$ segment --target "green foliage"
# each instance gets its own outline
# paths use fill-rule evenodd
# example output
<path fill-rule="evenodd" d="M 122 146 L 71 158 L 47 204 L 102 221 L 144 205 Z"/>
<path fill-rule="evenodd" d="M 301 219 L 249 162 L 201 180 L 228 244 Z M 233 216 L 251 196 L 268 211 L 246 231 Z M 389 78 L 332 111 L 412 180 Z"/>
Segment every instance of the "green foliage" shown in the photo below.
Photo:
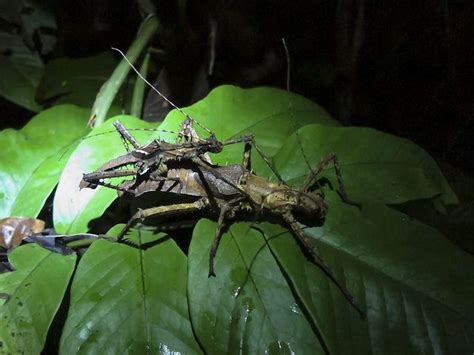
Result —
<path fill-rule="evenodd" d="M 199 352 L 199 346 L 194 338 L 188 313 L 186 290 L 187 273 L 186 268 L 186 257 L 173 241 L 162 237 L 159 247 L 154 247 L 144 251 L 105 241 L 95 242 L 89 249 L 78 266 L 71 288 L 71 306 L 61 339 L 60 353 L 115 354 L 126 351 L 132 354 L 166 352 L 195 353 Z M 135 231 L 136 237 L 145 242 L 151 242 L 160 238 L 149 233 Z M 116 233 L 124 226 L 120 225 L 115 228 Z"/>
<path fill-rule="evenodd" d="M 21 353 L 40 353 L 43 347 L 49 327 L 60 305 L 70 278 L 74 270 L 76 256 L 74 254 L 66 256 L 51 252 L 36 245 L 25 245 L 8 254 L 10 262 L 15 269 L 15 272 L 0 274 L 0 280 L 1 292 L 4 300 L 0 306 L 0 317 L 2 325 L 0 329 L 0 353 L 4 354 Z"/>
<path fill-rule="evenodd" d="M 147 232 L 134 230 L 129 237 L 142 243 L 155 241 L 144 251 L 102 240 L 93 243 L 80 260 L 71 283 L 70 303 L 60 342 L 60 353 L 182 352 L 231 353 L 237 352 L 264 353 L 323 353 L 327 350 L 334 354 L 401 353 L 466 353 L 472 349 L 474 306 L 473 298 L 474 258 L 454 245 L 438 231 L 388 206 L 423 199 L 446 205 L 455 203 L 457 199 L 434 161 L 420 148 L 408 141 L 370 129 L 341 127 L 319 106 L 299 96 L 275 89 L 263 88 L 245 90 L 224 85 L 212 91 L 207 98 L 184 110 L 215 133 L 222 140 L 253 132 L 259 145 L 272 159 L 283 177 L 298 187 L 309 170 L 300 152 L 303 151 L 312 167 L 328 152 L 337 152 L 349 196 L 362 204 L 361 209 L 342 202 L 336 192 L 338 186 L 331 166 L 319 174 L 330 182 L 322 184 L 329 210 L 324 226 L 304 229 L 341 282 L 345 283 L 357 302 L 367 313 L 367 319 L 361 319 L 323 272 L 307 260 L 294 237 L 285 228 L 269 223 L 235 223 L 224 236 L 216 258 L 216 278 L 207 278 L 209 249 L 217 226 L 210 220 L 201 220 L 195 228 L 187 256 L 165 235 L 154 236 Z M 75 106 L 58 106 L 37 116 L 25 132 L 4 131 L 0 137 L 0 147 L 11 152 L 1 165 L 2 181 L 11 181 L 2 187 L 2 212 L 8 214 L 13 210 L 34 217 L 43 202 L 36 202 L 34 209 L 23 203 L 16 205 L 21 190 L 31 183 L 40 195 L 47 196 L 51 188 L 40 189 L 43 174 L 29 176 L 72 140 L 86 132 L 72 133 L 55 118 L 60 116 L 68 121 L 64 125 L 83 125 L 88 116 Z M 85 232 L 90 220 L 100 216 L 115 198 L 115 191 L 104 188 L 79 190 L 78 185 L 83 173 L 92 171 L 108 160 L 125 152 L 119 136 L 112 132 L 111 122 L 118 118 L 127 128 L 148 128 L 153 126 L 130 116 L 117 116 L 94 130 L 72 151 L 60 178 L 56 169 L 47 185 L 59 180 L 54 202 L 54 225 L 59 232 L 70 233 Z M 27 339 L 35 339 L 35 343 L 12 343 L 9 333 L 0 333 L 0 342 L 16 349 L 37 353 L 43 346 L 46 332 L 61 299 L 72 269 L 73 257 L 53 254 L 35 246 L 22 246 L 9 255 L 16 271 L 0 277 L 0 292 L 12 296 L 16 291 L 5 280 L 18 278 L 22 282 L 26 273 L 50 299 L 51 307 L 44 313 L 31 312 L 29 326 L 14 318 L 10 326 L 21 326 Z M 243 145 L 231 145 L 213 159 L 220 163 L 240 163 Z M 21 137 L 26 133 L 30 140 L 43 142 L 33 166 Z M 160 128 L 176 131 L 184 118 L 178 111 L 172 111 Z M 157 136 L 174 139 L 173 133 L 132 131 L 142 144 Z M 54 286 L 34 274 L 41 270 L 48 275 L 62 275 L 60 285 Z M 256 174 L 271 177 L 270 172 L 254 153 L 253 160 Z M 11 300 L 0 307 L 1 312 L 21 313 L 20 304 Z M 25 301 L 31 311 L 46 297 L 35 295 Z M 15 255 L 27 259 L 26 252 L 34 253 L 30 266 L 15 261 Z M 21 184 L 10 189 L 15 174 L 21 176 Z M 56 262 L 33 264 L 35 260 L 47 257 Z M 54 137 L 50 147 L 42 136 L 47 133 Z M 40 131 L 37 127 L 51 127 L 52 131 Z M 116 233 L 121 227 L 117 225 L 109 235 Z"/>
<path fill-rule="evenodd" d="M 20 130 L 7 129 L 0 132 L 0 149 L 2 153 L 0 157 L 0 214 L 1 218 L 13 215 L 36 216 L 56 184 L 69 155 L 73 150 L 66 151 L 66 147 L 86 133 L 87 125 L 88 111 L 71 105 L 61 105 L 41 112 L 37 115 L 24 127 Z"/>
<path fill-rule="evenodd" d="M 306 175 L 308 169 L 298 158 L 302 153 L 296 149 L 287 149 L 288 146 L 297 147 L 299 139 L 310 162 L 315 163 L 327 152 L 336 152 L 344 177 L 345 185 L 350 192 L 351 198 L 357 201 L 363 201 L 369 199 L 376 199 L 386 204 L 400 204 L 408 201 L 438 197 L 446 205 L 456 204 L 458 200 L 433 159 L 423 150 L 415 144 L 407 140 L 369 128 L 351 127 L 330 127 L 318 125 L 309 125 L 300 130 L 298 136 L 294 135 L 287 140 L 275 157 L 275 161 L 277 168 L 286 179 L 301 182 Z M 337 186 L 333 166 L 328 166 L 323 176 L 331 179 L 333 186 Z"/>

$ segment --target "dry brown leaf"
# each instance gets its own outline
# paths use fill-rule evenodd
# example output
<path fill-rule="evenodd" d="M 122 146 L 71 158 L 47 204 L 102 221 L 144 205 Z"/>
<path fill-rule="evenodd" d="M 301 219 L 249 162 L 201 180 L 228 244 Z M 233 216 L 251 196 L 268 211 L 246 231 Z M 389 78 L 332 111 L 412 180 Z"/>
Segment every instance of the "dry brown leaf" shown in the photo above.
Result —
<path fill-rule="evenodd" d="M 7 249 L 11 249 L 17 246 L 21 243 L 23 239 L 33 234 L 37 234 L 43 231 L 45 226 L 45 222 L 41 220 L 32 218 L 20 217 L 9 217 L 0 219 L 0 246 Z"/>

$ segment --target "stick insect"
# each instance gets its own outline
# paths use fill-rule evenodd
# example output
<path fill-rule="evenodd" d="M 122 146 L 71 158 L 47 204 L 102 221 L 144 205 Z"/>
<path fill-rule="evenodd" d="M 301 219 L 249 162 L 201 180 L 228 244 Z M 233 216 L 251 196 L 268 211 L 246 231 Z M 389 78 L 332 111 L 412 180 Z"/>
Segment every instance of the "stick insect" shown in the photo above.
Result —
<path fill-rule="evenodd" d="M 174 193 L 179 200 L 184 195 L 196 197 L 193 202 L 184 202 L 138 210 L 131 218 L 118 236 L 118 242 L 124 242 L 127 231 L 138 222 L 153 216 L 170 216 L 195 213 L 209 216 L 217 220 L 217 227 L 214 239 L 209 252 L 209 276 L 215 276 L 214 260 L 222 236 L 229 224 L 235 221 L 246 220 L 270 221 L 282 224 L 289 228 L 312 260 L 326 273 L 341 291 L 345 297 L 362 316 L 363 313 L 353 300 L 348 290 L 336 278 L 332 271 L 322 258 L 310 239 L 298 224 L 298 220 L 312 220 L 318 224 L 322 224 L 327 212 L 327 205 L 321 192 L 308 192 L 319 172 L 334 159 L 334 155 L 328 155 L 320 161 L 308 176 L 300 189 L 292 189 L 284 181 L 272 182 L 251 172 L 251 157 L 252 141 L 245 141 L 242 163 L 223 166 L 218 166 L 194 159 L 172 158 L 166 160 L 166 175 L 161 169 L 160 164 L 145 164 L 146 169 L 139 173 L 140 169 L 122 170 L 124 163 L 136 164 L 142 161 L 131 154 L 110 161 L 104 165 L 108 168 L 84 175 L 83 182 L 88 188 L 97 185 L 113 188 L 119 191 L 138 195 L 148 192 Z M 107 183 L 106 179 L 120 176 L 132 176 L 132 180 L 126 180 L 117 186 Z M 122 127 L 131 140 L 135 138 Z M 342 184 L 339 191 L 345 191 Z M 338 175 L 341 171 L 335 170 Z"/>
<path fill-rule="evenodd" d="M 318 175 L 330 162 L 334 163 L 339 186 L 339 191 L 344 200 L 348 202 L 336 156 L 332 153 L 321 159 L 308 176 L 300 189 L 293 189 L 282 179 L 259 149 L 256 149 L 278 178 L 277 184 L 253 173 L 251 167 L 251 148 L 256 146 L 252 136 L 244 136 L 240 138 L 221 142 L 212 134 L 206 139 L 201 139 L 192 128 L 193 119 L 183 112 L 186 116 L 176 144 L 157 141 L 141 146 L 122 124 L 117 122 L 115 126 L 124 141 L 134 148 L 127 154 L 111 160 L 95 171 L 84 176 L 80 187 L 93 187 L 100 185 L 115 189 L 122 193 L 130 193 L 137 195 L 152 191 L 172 193 L 177 195 L 178 200 L 182 194 L 196 197 L 193 202 L 184 202 L 138 210 L 128 222 L 118 236 L 118 242 L 124 242 L 127 231 L 138 222 L 152 216 L 169 216 L 195 212 L 209 215 L 217 220 L 217 228 L 209 255 L 209 276 L 215 276 L 214 259 L 223 234 L 230 222 L 242 220 L 262 220 L 280 223 L 288 227 L 310 257 L 333 281 L 353 307 L 363 316 L 362 311 L 355 303 L 348 290 L 336 278 L 332 271 L 323 260 L 313 244 L 299 225 L 297 221 L 312 219 L 322 225 L 328 209 L 321 192 L 308 192 Z M 244 142 L 244 153 L 242 163 L 225 166 L 215 166 L 205 154 L 209 152 L 220 152 L 225 145 Z M 115 177 L 133 177 L 117 185 L 109 184 L 106 180 Z M 132 169 L 122 169 L 128 165 L 133 165 Z"/>
<path fill-rule="evenodd" d="M 115 48 L 111 48 L 121 54 L 138 76 L 167 102 L 185 117 L 175 143 L 170 143 L 160 140 L 153 140 L 141 147 L 137 141 L 119 121 L 114 122 L 114 126 L 120 135 L 128 153 L 110 161 L 92 173 L 84 175 L 80 187 L 94 187 L 98 180 L 106 178 L 132 176 L 136 174 L 142 175 L 153 167 L 153 174 L 149 178 L 160 180 L 165 179 L 167 168 L 167 162 L 177 160 L 191 161 L 199 165 L 211 163 L 208 153 L 220 153 L 224 146 L 243 142 L 251 144 L 281 182 L 281 177 L 255 141 L 253 135 L 244 135 L 236 138 L 223 141 L 219 141 L 213 132 L 188 115 L 185 111 L 178 107 L 143 77 L 128 59 L 123 52 Z M 208 133 L 209 137 L 204 139 L 198 136 L 192 125 L 197 124 Z M 111 166 L 118 167 L 124 167 L 134 165 L 133 170 L 111 171 Z M 128 146 L 134 147 L 131 151 Z"/>

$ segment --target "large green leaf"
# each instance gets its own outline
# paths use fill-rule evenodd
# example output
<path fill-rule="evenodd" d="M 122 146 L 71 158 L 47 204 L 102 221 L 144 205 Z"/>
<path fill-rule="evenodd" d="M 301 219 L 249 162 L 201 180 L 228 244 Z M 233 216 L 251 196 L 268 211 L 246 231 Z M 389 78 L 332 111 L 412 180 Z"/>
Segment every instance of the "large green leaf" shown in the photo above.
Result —
<path fill-rule="evenodd" d="M 221 141 L 231 138 L 236 138 L 245 134 L 253 134 L 258 144 L 263 147 L 266 154 L 273 155 L 281 146 L 286 138 L 299 127 L 311 123 L 318 123 L 326 125 L 337 126 L 338 122 L 331 118 L 328 113 L 315 103 L 299 95 L 287 92 L 279 89 L 264 87 L 249 89 L 243 89 L 233 86 L 225 85 L 212 90 L 206 98 L 187 108 L 182 110 L 211 130 Z M 240 144 L 226 146 L 223 153 L 216 157 L 215 161 L 219 163 L 239 163 L 242 159 L 243 148 Z M 175 129 L 183 120 L 183 114 L 173 109 L 160 127 L 164 129 Z M 200 135 L 205 137 L 209 135 L 197 126 L 197 130 Z M 289 105 L 289 99 L 291 103 L 291 109 Z"/>
<path fill-rule="evenodd" d="M 298 136 L 292 135 L 286 142 L 274 158 L 277 169 L 287 179 L 301 182 L 303 177 L 308 174 L 309 168 L 305 165 L 298 145 L 300 144 L 313 168 L 328 153 L 336 153 L 341 166 L 344 182 L 351 199 L 361 202 L 370 199 L 376 199 L 388 204 L 393 204 L 440 196 L 442 201 L 446 204 L 455 204 L 458 200 L 433 159 L 421 148 L 408 140 L 368 128 L 346 127 L 331 127 L 320 125 L 307 125 L 300 130 Z M 333 188 L 337 188 L 337 184 L 333 164 L 329 164 L 319 176 L 331 179 Z"/>
<path fill-rule="evenodd" d="M 146 250 L 141 250 L 105 241 L 97 241 L 89 249 L 80 262 L 72 284 L 70 309 L 61 340 L 60 352 L 64 354 L 76 353 L 99 354 L 111 354 L 128 353 L 132 354 L 157 353 L 200 353 L 200 348 L 194 338 L 189 318 L 186 291 L 186 257 L 173 241 L 163 237 L 158 244 Z M 139 237 L 136 231 L 128 236 L 135 238 L 141 237 L 141 242 L 150 242 L 159 238 L 143 231 Z M 117 226 L 116 232 L 124 226 Z"/>
<path fill-rule="evenodd" d="M 265 240 L 259 232 L 249 228 L 248 224 L 235 224 L 223 239 L 215 264 L 217 274 L 216 278 L 208 278 L 208 256 L 216 225 L 208 220 L 201 220 L 195 229 L 189 252 L 188 263 L 189 276 L 188 289 L 191 319 L 197 336 L 208 353 L 301 353 L 321 353 L 322 349 L 311 327 L 310 320 L 306 318 L 272 255 L 266 246 Z"/>
<path fill-rule="evenodd" d="M 46 110 L 35 116 L 25 127 L 20 130 L 7 129 L 0 132 L 0 149 L 2 153 L 0 160 L 0 217 L 6 217 L 12 215 L 20 215 L 32 217 L 37 215 L 48 196 L 56 185 L 62 169 L 67 161 L 67 155 L 61 158 L 67 146 L 87 131 L 86 125 L 88 114 L 86 110 L 70 105 L 62 105 Z"/>
<path fill-rule="evenodd" d="M 465 353 L 472 349 L 474 308 L 473 295 L 474 260 L 471 256 L 461 251 L 433 229 L 414 221 L 409 221 L 404 215 L 378 203 L 373 203 L 361 212 L 357 208 L 342 204 L 336 194 L 330 192 L 328 202 L 334 207 L 323 228 L 314 228 L 307 231 L 317 244 L 321 253 L 341 282 L 345 283 L 355 297 L 356 302 L 367 312 L 367 319 L 361 319 L 339 291 L 321 270 L 306 259 L 295 239 L 287 230 L 275 225 L 263 224 L 258 227 L 263 233 L 249 228 L 248 224 L 235 224 L 223 238 L 215 261 L 217 278 L 207 280 L 208 254 L 216 226 L 208 221 L 201 221 L 195 229 L 188 259 L 189 267 L 188 291 L 192 323 L 200 342 L 209 353 L 245 351 L 262 353 L 274 344 L 280 344 L 280 353 L 287 346 L 297 353 L 321 353 L 324 343 L 333 354 L 402 353 Z M 263 234 L 270 243 L 271 251 L 267 248 Z M 312 328 L 302 327 L 303 318 Z"/>
<path fill-rule="evenodd" d="M 335 353 L 355 352 L 363 354 L 371 352 L 392 353 L 464 353 L 472 347 L 474 307 L 473 296 L 474 259 L 449 242 L 437 231 L 420 223 L 410 220 L 403 214 L 377 203 L 366 204 L 362 211 L 342 203 L 337 195 L 330 193 L 327 200 L 333 207 L 323 228 L 314 228 L 305 231 L 317 242 L 321 253 L 339 277 L 354 294 L 356 300 L 367 309 L 367 320 L 361 322 L 335 288 L 328 286 L 329 281 L 308 262 L 301 258 L 301 253 L 289 233 L 282 233 L 282 229 L 269 225 L 263 227 L 278 260 L 311 316 L 318 324 Z M 340 343 L 340 337 L 348 340 Z"/>
<path fill-rule="evenodd" d="M 74 254 L 66 256 L 51 252 L 36 245 L 27 245 L 18 248 L 9 254 L 9 260 L 15 270 L 0 275 L 0 292 L 4 301 L 0 301 L 0 317 L 1 321 L 0 334 L 0 353 L 5 354 L 21 353 L 26 354 L 39 354 L 43 347 L 48 329 L 58 309 L 73 271 L 76 257 Z"/>

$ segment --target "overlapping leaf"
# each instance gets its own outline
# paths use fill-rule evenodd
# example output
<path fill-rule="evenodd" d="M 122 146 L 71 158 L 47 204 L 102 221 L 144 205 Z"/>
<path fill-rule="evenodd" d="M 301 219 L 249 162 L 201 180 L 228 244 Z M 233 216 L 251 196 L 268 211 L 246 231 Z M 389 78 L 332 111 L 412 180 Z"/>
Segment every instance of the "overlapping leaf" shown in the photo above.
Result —
<path fill-rule="evenodd" d="M 64 148 L 87 131 L 86 125 L 88 114 L 86 110 L 70 105 L 60 105 L 44 111 L 33 118 L 25 127 L 20 130 L 7 129 L 0 132 L 0 149 L 2 153 L 0 159 L 0 217 L 6 217 L 12 215 L 20 215 L 32 217 L 36 216 L 41 209 L 45 201 L 57 183 L 60 174 L 67 160 L 67 153 Z M 65 156 L 61 159 L 63 152 Z"/>
<path fill-rule="evenodd" d="M 151 353 L 200 353 L 199 345 L 194 338 L 188 313 L 186 294 L 186 257 L 173 241 L 164 237 L 160 239 L 143 231 L 140 235 L 135 231 L 128 237 L 138 239 L 145 243 L 159 240 L 157 244 L 146 250 L 141 250 L 105 241 L 97 241 L 89 249 L 80 262 L 72 285 L 71 296 L 71 305 L 61 340 L 60 353 L 114 354 L 127 352 L 132 354 Z"/>
<path fill-rule="evenodd" d="M 408 140 L 368 128 L 348 127 L 331 127 L 319 125 L 308 125 L 301 129 L 298 136 L 294 135 L 290 137 L 274 158 L 277 168 L 286 179 L 301 181 L 309 172 L 309 168 L 304 163 L 301 156 L 300 144 L 313 168 L 321 159 L 330 153 L 337 153 L 347 191 L 351 199 L 358 201 L 369 199 L 376 199 L 388 204 L 395 204 L 413 200 L 432 198 L 439 196 L 445 204 L 455 204 L 458 200 L 433 159 L 421 148 Z M 331 162 L 318 177 L 323 177 L 331 180 L 332 186 L 337 189 L 334 166 Z"/>
<path fill-rule="evenodd" d="M 191 319 L 197 336 L 207 353 L 322 353 L 322 348 L 312 329 L 311 320 L 306 318 L 285 279 L 276 261 L 266 246 L 265 240 L 259 232 L 249 228 L 249 224 L 234 225 L 223 239 L 215 264 L 217 276 L 213 278 L 207 278 L 209 248 L 212 242 L 216 224 L 206 220 L 201 220 L 195 229 L 189 252 L 188 263 L 189 276 L 188 290 Z"/>
<path fill-rule="evenodd" d="M 417 222 L 408 220 L 404 215 L 378 203 L 367 204 L 364 211 L 342 204 L 336 194 L 330 193 L 327 201 L 334 207 L 323 228 L 314 228 L 307 231 L 319 247 L 320 252 L 336 274 L 339 281 L 345 283 L 355 297 L 356 302 L 367 312 L 367 319 L 361 319 L 335 286 L 322 271 L 306 259 L 291 233 L 280 227 L 269 224 L 257 225 L 264 233 L 250 229 L 248 224 L 235 224 L 223 238 L 216 260 L 216 279 L 206 279 L 209 250 L 216 225 L 207 221 L 201 221 L 195 230 L 189 253 L 189 277 L 188 290 L 192 322 L 198 338 L 208 352 L 263 352 L 271 348 L 273 344 L 280 344 L 279 352 L 290 349 L 298 353 L 323 353 L 322 346 L 334 354 L 399 353 L 465 353 L 472 347 L 474 305 L 472 301 L 474 260 L 449 242 L 438 232 Z M 304 315 L 306 322 L 312 326 L 310 330 L 301 325 L 299 315 Z M 265 243 L 265 238 L 269 242 L 271 253 Z M 305 340 L 297 339 L 304 333 Z"/>
<path fill-rule="evenodd" d="M 183 109 L 189 115 L 208 128 L 222 141 L 232 138 L 237 138 L 246 134 L 253 134 L 258 144 L 263 147 L 266 154 L 273 155 L 279 149 L 286 138 L 299 127 L 311 123 L 316 123 L 333 126 L 339 125 L 326 111 L 313 102 L 299 95 L 289 94 L 283 90 L 265 87 L 249 89 L 243 89 L 233 86 L 225 85 L 212 90 L 206 98 L 187 108 Z M 242 158 L 242 145 L 228 145 L 222 154 L 215 157 L 215 161 L 222 164 L 229 163 L 239 163 Z M 165 129 L 169 128 L 174 129 L 183 121 L 183 117 L 178 111 L 172 110 L 161 127 Z M 199 135 L 205 137 L 210 135 L 196 125 Z M 291 101 L 291 108 L 288 106 Z"/>
<path fill-rule="evenodd" d="M 76 257 L 74 254 L 66 256 L 51 252 L 36 245 L 28 245 L 17 248 L 9 255 L 9 259 L 15 270 L 0 275 L 0 292 L 3 300 L 0 300 L 0 317 L 2 326 L 0 328 L 0 353 L 6 354 L 19 353 L 40 353 L 43 347 L 49 327 L 58 309 L 73 271 Z"/>

